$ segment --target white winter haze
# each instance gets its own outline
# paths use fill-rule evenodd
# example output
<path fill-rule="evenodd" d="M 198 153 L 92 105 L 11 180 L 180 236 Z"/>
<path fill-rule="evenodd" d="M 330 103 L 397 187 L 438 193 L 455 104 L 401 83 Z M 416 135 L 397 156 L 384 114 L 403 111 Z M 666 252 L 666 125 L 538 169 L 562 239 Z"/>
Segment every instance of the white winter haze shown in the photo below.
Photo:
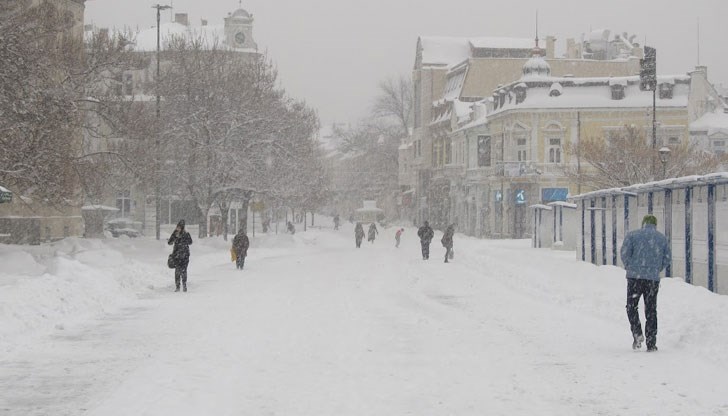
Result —
<path fill-rule="evenodd" d="M 380 80 L 389 76 L 410 73 L 414 62 L 417 37 L 421 35 L 456 36 L 534 37 L 536 14 L 538 9 L 540 36 L 553 35 L 558 39 L 557 53 L 562 50 L 566 37 L 577 38 L 593 29 L 608 29 L 615 33 L 626 32 L 637 35 L 639 42 L 658 48 L 658 71 L 663 74 L 684 73 L 693 69 L 698 62 L 698 19 L 700 28 L 700 64 L 708 66 L 710 81 L 728 85 L 728 55 L 724 52 L 728 31 L 725 19 L 728 14 L 728 0 L 609 0 L 520 0 L 516 2 L 471 0 L 372 0 L 362 1 L 340 0 L 245 0 L 241 6 L 255 16 L 254 37 L 260 48 L 267 51 L 278 67 L 282 84 L 293 96 L 307 100 L 319 112 L 323 122 L 354 122 L 366 114 Z M 85 21 L 101 27 L 152 27 L 155 23 L 155 12 L 150 6 L 163 0 L 88 0 Z M 207 19 L 211 25 L 222 24 L 224 16 L 240 7 L 239 0 L 168 0 L 176 13 L 188 13 L 192 25 L 199 25 L 201 19 Z M 165 12 L 164 21 L 170 21 L 170 12 Z"/>

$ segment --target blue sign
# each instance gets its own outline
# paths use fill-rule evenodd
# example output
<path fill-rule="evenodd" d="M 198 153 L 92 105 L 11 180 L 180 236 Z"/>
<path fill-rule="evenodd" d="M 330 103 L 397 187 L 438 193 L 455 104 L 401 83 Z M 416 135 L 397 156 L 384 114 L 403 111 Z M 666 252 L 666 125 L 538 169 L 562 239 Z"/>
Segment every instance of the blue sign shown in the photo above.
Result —
<path fill-rule="evenodd" d="M 495 202 L 499 202 L 498 203 L 502 202 L 503 198 L 502 193 L 502 191 L 498 190 L 496 191 L 495 192 Z"/>
<path fill-rule="evenodd" d="M 568 188 L 542 188 L 542 201 L 546 203 L 549 202 L 562 201 L 566 201 L 568 197 L 569 192 Z"/>
<path fill-rule="evenodd" d="M 516 189 L 515 198 L 516 204 L 525 204 L 526 202 L 526 197 L 525 190 L 519 190 L 521 189 L 517 190 Z"/>

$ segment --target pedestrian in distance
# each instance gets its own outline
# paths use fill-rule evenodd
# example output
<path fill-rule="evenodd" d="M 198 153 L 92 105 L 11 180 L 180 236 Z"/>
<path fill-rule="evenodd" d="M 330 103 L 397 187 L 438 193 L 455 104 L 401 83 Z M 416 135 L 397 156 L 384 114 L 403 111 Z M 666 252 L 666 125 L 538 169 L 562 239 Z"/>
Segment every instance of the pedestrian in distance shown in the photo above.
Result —
<path fill-rule="evenodd" d="M 354 233 L 355 231 L 355 237 L 356 247 L 359 248 L 361 247 L 361 244 L 365 234 L 363 228 L 362 224 L 359 222 L 357 222 L 355 228 Z"/>
<path fill-rule="evenodd" d="M 404 231 L 404 228 L 399 228 L 395 234 L 395 238 L 396 242 L 395 247 L 398 248 L 400 244 L 401 236 Z"/>
<path fill-rule="evenodd" d="M 232 247 L 235 252 L 236 258 L 236 265 L 238 270 L 244 270 L 245 261 L 250 244 L 249 239 L 242 228 L 241 228 L 235 236 L 232 243 Z"/>
<path fill-rule="evenodd" d="M 293 235 L 296 232 L 295 227 L 291 221 L 288 221 L 287 226 L 287 231 L 291 234 Z"/>
<path fill-rule="evenodd" d="M 423 226 L 418 229 L 418 237 L 420 238 L 423 260 L 429 260 L 429 250 L 431 242 L 434 237 L 434 230 L 430 227 L 429 222 L 425 221 Z"/>
<path fill-rule="evenodd" d="M 180 283 L 184 292 L 187 292 L 187 270 L 190 258 L 190 251 L 189 247 L 192 243 L 191 235 L 185 230 L 185 220 L 180 220 L 175 230 L 170 237 L 168 241 L 168 245 L 173 245 L 172 257 L 175 268 L 175 284 L 176 288 L 175 292 L 180 292 Z"/>
<path fill-rule="evenodd" d="M 340 218 L 338 214 L 336 214 L 333 219 L 334 223 L 334 230 L 339 230 L 340 222 Z"/>
<path fill-rule="evenodd" d="M 372 243 L 373 244 L 378 233 L 378 229 L 374 223 L 371 223 L 368 230 L 368 241 Z"/>
<path fill-rule="evenodd" d="M 622 261 L 626 270 L 627 288 L 627 300 L 626 309 L 633 339 L 632 349 L 640 349 L 645 338 L 648 352 L 657 351 L 657 332 L 658 328 L 657 313 L 657 297 L 660 284 L 660 274 L 671 262 L 671 250 L 670 243 L 664 235 L 657 230 L 657 218 L 652 215 L 646 215 L 643 219 L 641 229 L 629 232 L 625 238 L 620 252 Z M 638 304 L 642 296 L 644 302 L 646 322 L 644 336 L 638 312 Z"/>
<path fill-rule="evenodd" d="M 447 227 L 441 240 L 442 245 L 446 248 L 446 250 L 444 262 L 447 263 L 453 258 L 453 240 L 455 229 L 455 224 L 452 224 Z"/>

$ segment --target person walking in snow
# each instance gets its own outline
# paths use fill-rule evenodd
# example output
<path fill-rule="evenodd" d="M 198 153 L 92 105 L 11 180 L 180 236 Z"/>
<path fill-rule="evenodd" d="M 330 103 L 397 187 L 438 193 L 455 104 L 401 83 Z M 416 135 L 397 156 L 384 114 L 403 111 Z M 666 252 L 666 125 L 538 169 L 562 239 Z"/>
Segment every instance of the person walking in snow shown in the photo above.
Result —
<path fill-rule="evenodd" d="M 340 222 L 340 218 L 338 214 L 337 213 L 334 217 L 333 222 L 334 220 L 334 230 L 339 230 Z"/>
<path fill-rule="evenodd" d="M 248 236 L 245 234 L 243 229 L 241 228 L 235 236 L 232 243 L 233 250 L 235 251 L 236 257 L 236 265 L 238 270 L 243 270 L 248 249 L 250 244 Z"/>
<path fill-rule="evenodd" d="M 357 222 L 355 228 L 355 237 L 356 247 L 360 249 L 361 245 L 364 235 L 365 235 L 362 224 L 359 222 Z"/>
<path fill-rule="evenodd" d="M 187 293 L 187 269 L 190 257 L 190 251 L 189 247 L 192 243 L 191 235 L 185 230 L 185 220 L 180 220 L 175 230 L 170 237 L 168 241 L 168 245 L 174 245 L 172 255 L 175 267 L 175 280 L 176 292 L 180 292 L 180 282 L 182 285 L 183 291 Z"/>
<path fill-rule="evenodd" d="M 455 224 L 452 224 L 447 227 L 441 240 L 442 245 L 446 248 L 444 263 L 448 263 L 453 256 L 453 238 L 455 230 Z"/>
<path fill-rule="evenodd" d="M 629 232 L 625 238 L 620 252 L 622 261 L 626 270 L 627 288 L 627 300 L 626 309 L 633 339 L 633 349 L 640 349 L 646 335 L 647 352 L 657 351 L 657 296 L 660 284 L 660 274 L 671 262 L 671 252 L 670 243 L 664 235 L 656 229 L 657 223 L 656 217 L 652 215 L 647 215 L 643 218 L 642 229 Z M 638 308 L 640 297 L 643 297 L 646 321 L 644 335 L 639 317 Z"/>
<path fill-rule="evenodd" d="M 418 237 L 420 238 L 423 260 L 429 260 L 429 250 L 431 242 L 434 237 L 434 230 L 430 227 L 429 222 L 425 221 L 423 226 L 418 229 Z"/>
<path fill-rule="evenodd" d="M 287 226 L 287 230 L 291 235 L 295 234 L 295 227 L 291 221 L 288 221 Z"/>
<path fill-rule="evenodd" d="M 378 229 L 374 223 L 371 223 L 371 224 L 368 230 L 368 241 L 372 243 L 373 244 L 378 233 Z"/>
<path fill-rule="evenodd" d="M 399 228 L 395 234 L 396 245 L 394 246 L 397 248 L 399 247 L 402 233 L 404 232 L 404 228 Z"/>

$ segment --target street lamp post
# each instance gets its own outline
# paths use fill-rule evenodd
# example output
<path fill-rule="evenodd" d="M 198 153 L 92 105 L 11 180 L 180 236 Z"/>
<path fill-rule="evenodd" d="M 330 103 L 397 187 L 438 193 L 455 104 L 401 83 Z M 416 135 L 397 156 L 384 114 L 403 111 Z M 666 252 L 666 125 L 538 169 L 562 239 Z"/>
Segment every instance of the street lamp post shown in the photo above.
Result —
<path fill-rule="evenodd" d="M 162 10 L 170 9 L 172 6 L 156 4 L 151 7 L 156 9 L 157 33 L 156 66 L 156 124 L 155 153 L 154 170 L 155 192 L 155 231 L 156 239 L 160 241 L 160 230 L 161 200 L 160 171 L 159 167 L 160 151 L 160 124 L 161 98 L 159 89 L 160 69 L 160 41 L 161 35 L 160 31 L 161 15 Z"/>
<path fill-rule="evenodd" d="M 661 178 L 666 179 L 667 175 L 666 174 L 666 166 L 670 156 L 671 150 L 671 149 L 667 147 L 663 147 L 659 149 L 659 157 L 663 167 L 663 174 Z"/>

